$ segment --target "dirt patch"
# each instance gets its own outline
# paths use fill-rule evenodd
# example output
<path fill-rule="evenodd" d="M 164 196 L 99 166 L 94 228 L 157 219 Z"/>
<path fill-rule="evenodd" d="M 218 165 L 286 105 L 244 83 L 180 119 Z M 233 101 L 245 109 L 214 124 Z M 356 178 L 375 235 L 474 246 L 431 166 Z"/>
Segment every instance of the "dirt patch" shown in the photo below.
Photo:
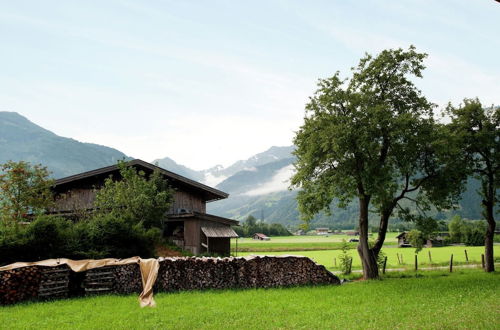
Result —
<path fill-rule="evenodd" d="M 183 256 L 181 252 L 178 251 L 173 249 L 166 246 L 157 246 L 155 250 L 157 256 L 160 257 L 181 257 Z"/>

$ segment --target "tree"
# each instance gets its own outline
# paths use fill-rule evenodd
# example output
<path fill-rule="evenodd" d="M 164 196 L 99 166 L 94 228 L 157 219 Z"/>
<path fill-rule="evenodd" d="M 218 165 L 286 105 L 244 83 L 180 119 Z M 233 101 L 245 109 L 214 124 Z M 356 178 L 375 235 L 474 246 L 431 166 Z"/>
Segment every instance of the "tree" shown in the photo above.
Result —
<path fill-rule="evenodd" d="M 481 182 L 481 187 L 479 191 L 482 201 L 483 215 L 487 221 L 488 225 L 485 237 L 485 271 L 490 272 L 494 271 L 493 241 L 496 224 L 494 215 L 495 205 L 499 200 L 497 192 L 499 188 L 500 176 L 499 172 L 500 166 L 500 111 L 499 107 L 484 108 L 478 99 L 465 99 L 463 104 L 456 108 L 449 104 L 447 108 L 447 113 L 451 118 L 451 122 L 449 128 L 455 141 L 461 148 L 463 152 L 462 157 L 466 159 L 463 164 L 467 166 L 469 173 Z"/>
<path fill-rule="evenodd" d="M 363 266 L 364 278 L 378 278 L 377 257 L 385 239 L 389 220 L 395 209 L 399 209 L 399 216 L 413 220 L 430 208 L 430 200 L 438 206 L 449 206 L 452 200 L 458 196 L 460 185 L 450 185 L 447 181 L 453 182 L 460 179 L 453 171 L 446 171 L 444 165 L 452 161 L 446 152 L 446 131 L 433 120 L 433 107 L 409 79 L 412 75 L 419 78 L 424 67 L 423 61 L 427 54 L 417 53 L 412 45 L 408 50 L 385 50 L 375 57 L 368 55 L 361 59 L 350 79 L 341 79 L 338 71 L 332 78 L 318 80 L 318 89 L 307 104 L 304 122 L 295 137 L 296 172 L 291 181 L 291 186 L 300 188 L 297 198 L 303 219 L 307 221 L 320 211 L 329 211 L 329 204 L 335 199 L 339 207 L 346 207 L 354 199 L 358 199 L 360 240 L 358 250 Z M 372 248 L 368 243 L 368 217 L 370 210 L 379 215 L 378 236 Z M 415 215 L 399 203 L 404 199 L 416 203 L 419 213 Z"/>
<path fill-rule="evenodd" d="M 463 220 L 459 215 L 455 215 L 448 224 L 448 229 L 450 237 L 451 242 L 456 243 L 464 242 L 463 241 L 463 236 L 464 228 L 465 224 Z"/>
<path fill-rule="evenodd" d="M 24 161 L 16 162 L 10 161 L 0 166 L 0 198 L 0 219 L 3 225 L 15 227 L 21 222 L 25 221 L 29 221 L 31 217 L 45 213 L 53 204 L 53 196 L 50 188 L 53 184 L 53 180 L 49 178 L 49 172 L 46 167 L 39 165 L 32 165 Z"/>
<path fill-rule="evenodd" d="M 415 247 L 415 253 L 419 253 L 422 249 L 424 245 L 425 241 L 424 235 L 421 231 L 417 229 L 412 229 L 408 234 L 408 240 L 413 247 Z"/>
<path fill-rule="evenodd" d="M 95 206 L 98 211 L 97 215 L 111 215 L 117 218 L 121 218 L 133 223 L 141 223 L 146 229 L 154 227 L 162 229 L 164 219 L 172 201 L 173 196 L 172 191 L 169 187 L 167 182 L 158 171 L 154 171 L 148 178 L 143 171 L 137 171 L 133 166 L 128 166 L 126 162 L 119 162 L 120 178 L 116 178 L 110 177 L 106 179 L 102 188 L 97 191 L 96 195 Z"/>

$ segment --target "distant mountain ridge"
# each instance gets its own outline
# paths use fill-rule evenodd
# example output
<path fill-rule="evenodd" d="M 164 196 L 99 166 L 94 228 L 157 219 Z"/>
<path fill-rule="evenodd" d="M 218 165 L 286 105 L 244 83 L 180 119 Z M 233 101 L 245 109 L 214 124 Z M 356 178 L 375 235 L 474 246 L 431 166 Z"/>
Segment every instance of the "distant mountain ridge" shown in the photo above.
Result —
<path fill-rule="evenodd" d="M 33 123 L 21 115 L 15 112 L 0 111 L 0 163 L 4 163 L 10 160 L 15 161 L 28 161 L 34 163 L 40 163 L 49 168 L 55 178 L 59 178 L 94 169 L 114 164 L 121 159 L 130 159 L 124 153 L 112 148 L 100 145 L 89 143 L 83 143 L 70 138 L 62 137 Z"/>
<path fill-rule="evenodd" d="M 206 205 L 208 212 L 217 215 L 242 220 L 251 215 L 268 222 L 275 222 L 294 227 L 300 224 L 300 216 L 297 209 L 296 192 L 288 190 L 289 180 L 293 173 L 293 165 L 295 158 L 293 154 L 294 146 L 274 147 L 245 160 L 240 160 L 225 168 L 219 165 L 200 171 L 193 170 L 167 157 L 153 161 L 161 167 L 176 173 L 217 188 L 230 194 L 229 198 Z M 11 112 L 0 112 L 0 164 L 10 160 L 17 161 L 21 160 L 42 164 L 48 167 L 56 178 L 70 175 L 114 164 L 121 159 L 130 159 L 123 153 L 115 149 L 95 144 L 79 142 L 75 140 L 59 136 L 31 122 L 21 115 Z M 323 227 L 352 228 L 356 225 L 358 211 L 356 203 L 352 203 L 345 209 L 337 209 L 333 202 L 331 206 L 332 215 L 319 214 L 311 222 L 312 226 Z M 470 180 L 457 211 L 452 210 L 441 213 L 433 212 L 434 217 L 445 218 L 455 214 L 471 219 L 481 219 L 480 196 L 475 192 L 479 187 L 478 180 Z"/>

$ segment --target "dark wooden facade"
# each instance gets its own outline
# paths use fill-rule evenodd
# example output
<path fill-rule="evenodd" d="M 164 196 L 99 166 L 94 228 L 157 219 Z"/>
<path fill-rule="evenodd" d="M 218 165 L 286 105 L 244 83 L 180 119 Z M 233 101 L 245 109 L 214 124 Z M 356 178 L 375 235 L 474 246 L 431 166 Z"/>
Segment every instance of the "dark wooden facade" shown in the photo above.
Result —
<path fill-rule="evenodd" d="M 226 198 L 228 194 L 140 160 L 136 159 L 127 163 L 137 169 L 143 171 L 148 175 L 158 169 L 174 190 L 173 202 L 169 211 L 165 216 L 166 224 L 164 231 L 166 237 L 179 246 L 195 254 L 199 254 L 207 252 L 229 255 L 230 251 L 230 237 L 237 237 L 236 233 L 231 229 L 231 225 L 237 225 L 238 221 L 206 214 L 206 203 Z M 105 179 L 110 177 L 120 181 L 119 168 L 115 165 L 56 180 L 54 187 L 56 206 L 52 213 L 76 215 L 93 210 L 96 191 L 102 187 Z M 210 228 L 219 228 L 211 231 Z M 208 233 L 209 238 L 204 232 Z"/>

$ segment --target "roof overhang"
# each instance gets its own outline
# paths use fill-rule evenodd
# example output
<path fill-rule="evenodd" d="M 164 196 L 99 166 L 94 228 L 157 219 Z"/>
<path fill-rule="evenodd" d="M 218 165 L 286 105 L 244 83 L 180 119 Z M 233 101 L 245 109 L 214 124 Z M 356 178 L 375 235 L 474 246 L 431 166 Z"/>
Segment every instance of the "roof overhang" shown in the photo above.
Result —
<path fill-rule="evenodd" d="M 202 226 L 201 229 L 205 236 L 209 238 L 237 238 L 239 237 L 235 231 L 230 227 L 229 226 L 219 227 L 208 227 Z"/>
<path fill-rule="evenodd" d="M 174 214 L 167 215 L 167 222 L 170 221 L 175 221 L 184 220 L 190 218 L 194 218 L 202 220 L 208 221 L 225 224 L 230 226 L 239 224 L 239 222 L 235 220 L 204 213 L 193 211 L 193 212 Z"/>
<path fill-rule="evenodd" d="M 169 182 L 173 186 L 183 187 L 197 191 L 204 196 L 205 201 L 208 202 L 227 198 L 229 195 L 226 193 L 193 180 L 169 171 L 155 165 L 146 162 L 139 159 L 128 161 L 127 165 L 132 166 L 149 174 L 156 170 L 158 170 Z M 56 180 L 53 189 L 57 191 L 62 190 L 69 185 L 81 181 L 92 179 L 100 179 L 109 177 L 111 175 L 119 175 L 119 169 L 117 165 L 113 165 L 111 166 L 105 167 L 93 170 L 62 178 Z"/>

